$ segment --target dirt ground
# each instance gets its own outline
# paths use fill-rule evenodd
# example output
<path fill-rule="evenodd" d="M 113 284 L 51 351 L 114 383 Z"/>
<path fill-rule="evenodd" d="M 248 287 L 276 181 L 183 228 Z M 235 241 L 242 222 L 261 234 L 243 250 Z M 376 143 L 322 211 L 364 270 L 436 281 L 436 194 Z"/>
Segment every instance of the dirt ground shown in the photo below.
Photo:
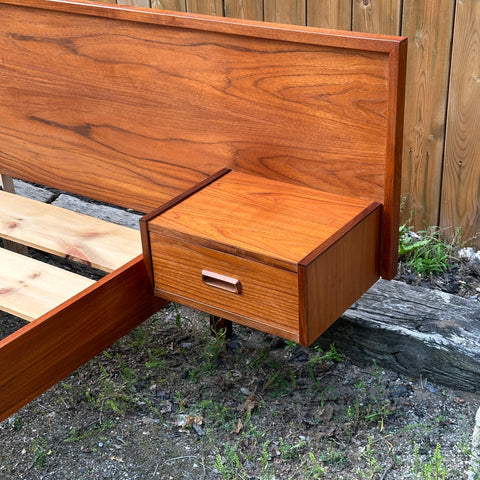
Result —
<path fill-rule="evenodd" d="M 480 406 L 480 388 L 477 394 L 456 391 L 431 383 L 428 378 L 410 378 L 385 369 L 368 359 L 362 365 L 354 364 L 333 346 L 326 352 L 315 346 L 307 348 L 237 325 L 232 339 L 211 335 L 208 315 L 172 304 L 139 327 L 0 425 L 0 479 L 58 480 L 137 479 L 252 479 L 403 480 L 480 479 L 480 459 L 472 454 L 472 440 L 475 412 Z M 399 279 L 415 284 L 444 290 L 477 301 L 480 290 L 480 268 L 476 263 L 456 262 L 441 276 L 420 278 L 401 263 Z M 23 325 L 20 320 L 4 314 L 0 318 L 0 339 Z"/>
<path fill-rule="evenodd" d="M 210 335 L 207 316 L 191 309 L 171 305 L 0 425 L 0 479 L 180 479 L 449 479 L 480 478 L 480 464 L 472 458 L 471 443 L 475 411 L 480 405 L 480 395 L 454 391 L 418 378 L 407 378 L 367 361 L 364 366 L 355 365 L 332 347 L 326 352 L 314 347 L 306 348 L 237 325 L 230 340 Z"/>

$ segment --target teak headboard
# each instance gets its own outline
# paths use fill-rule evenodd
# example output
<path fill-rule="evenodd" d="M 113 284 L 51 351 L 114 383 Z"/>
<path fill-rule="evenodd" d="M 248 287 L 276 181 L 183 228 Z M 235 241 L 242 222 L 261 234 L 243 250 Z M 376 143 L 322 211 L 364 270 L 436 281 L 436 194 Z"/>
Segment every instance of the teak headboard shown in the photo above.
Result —
<path fill-rule="evenodd" d="M 377 201 L 383 204 L 381 275 L 390 279 L 396 269 L 406 45 L 406 39 L 263 23 L 75 1 L 45 0 L 0 0 L 0 173 L 147 212 L 224 167 L 341 194 Z"/>

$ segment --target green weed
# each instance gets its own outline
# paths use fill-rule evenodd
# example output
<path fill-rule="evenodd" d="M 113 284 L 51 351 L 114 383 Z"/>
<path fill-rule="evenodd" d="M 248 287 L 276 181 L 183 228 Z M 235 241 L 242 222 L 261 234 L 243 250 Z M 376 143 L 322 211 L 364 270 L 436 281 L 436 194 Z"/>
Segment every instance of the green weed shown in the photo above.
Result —
<path fill-rule="evenodd" d="M 305 477 L 304 476 L 305 480 L 317 480 L 323 477 L 325 470 L 320 462 L 316 458 L 312 452 L 308 452 L 307 461 L 303 465 L 303 469 Z"/>
<path fill-rule="evenodd" d="M 444 465 L 444 459 L 441 453 L 441 449 L 440 444 L 437 444 L 432 457 L 422 458 L 419 451 L 419 446 L 415 442 L 414 447 L 414 456 L 413 471 L 415 480 L 446 480 L 447 476 L 447 471 Z"/>
<path fill-rule="evenodd" d="M 454 245 L 460 241 L 458 232 L 451 244 L 442 238 L 441 232 L 437 227 L 433 227 L 417 232 L 417 234 L 412 234 L 412 227 L 404 224 L 399 228 L 399 257 L 416 273 L 423 276 L 433 274 L 437 274 L 447 270 L 455 249 Z"/>

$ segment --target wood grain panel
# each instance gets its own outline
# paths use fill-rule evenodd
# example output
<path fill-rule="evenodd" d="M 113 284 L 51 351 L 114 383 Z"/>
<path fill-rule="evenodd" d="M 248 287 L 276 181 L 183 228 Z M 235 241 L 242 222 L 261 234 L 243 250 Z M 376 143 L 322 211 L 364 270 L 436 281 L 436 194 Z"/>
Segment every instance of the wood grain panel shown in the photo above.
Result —
<path fill-rule="evenodd" d="M 414 225 L 417 230 L 422 229 L 427 225 L 438 225 L 439 220 L 441 187 L 445 133 L 447 96 L 453 22 L 454 3 L 449 0 L 403 0 L 403 34 L 409 38 L 408 54 L 404 135 L 402 186 L 402 199 L 404 197 L 403 222 L 409 221 L 412 209 L 415 213 Z"/>
<path fill-rule="evenodd" d="M 258 20 L 262 21 L 264 17 L 263 8 L 263 1 L 255 0 L 225 0 L 224 3 L 225 16 L 228 17 L 248 19 L 254 20 Z"/>
<path fill-rule="evenodd" d="M 393 179 L 401 146 L 396 141 L 401 130 L 402 68 L 398 68 L 404 46 L 398 38 L 343 33 L 339 35 L 292 26 L 285 28 L 236 19 L 210 19 L 182 14 L 175 15 L 102 5 L 27 0 L 15 6 L 15 0 L 2 0 L 0 7 L 0 140 L 2 144 L 0 168 L 4 173 L 142 211 L 151 210 L 225 166 L 279 180 L 379 202 L 385 204 L 385 258 L 392 259 L 390 241 L 396 234 L 394 207 L 399 192 Z M 41 6 L 34 10 L 26 4 Z"/>
<path fill-rule="evenodd" d="M 222 0 L 186 0 L 187 11 L 192 13 L 209 14 L 207 15 L 223 16 L 223 4 Z"/>
<path fill-rule="evenodd" d="M 82 276 L 4 249 L 0 247 L 0 309 L 24 319 L 28 321 L 32 321 L 38 318 L 94 283 L 94 281 Z"/>
<path fill-rule="evenodd" d="M 303 264 L 299 269 L 299 275 L 305 282 L 306 302 L 307 306 L 301 330 L 301 340 L 303 344 L 308 345 L 314 341 L 350 307 L 379 277 L 379 245 L 380 209 L 376 208 L 372 213 L 308 265 Z M 304 267 L 306 272 L 301 272 Z"/>
<path fill-rule="evenodd" d="M 24 405 L 59 381 L 127 333 L 164 306 L 167 302 L 153 296 L 150 282 L 144 266 L 143 257 L 139 256 L 120 269 L 108 275 L 66 303 L 0 341 L 0 421 L 6 418 Z"/>
<path fill-rule="evenodd" d="M 186 11 L 186 0 L 152 0 L 152 8 L 163 10 L 179 11 L 184 12 Z"/>
<path fill-rule="evenodd" d="M 313 1 L 309 0 L 307 4 L 307 21 L 309 26 L 345 30 L 352 30 L 352 0 L 317 0 Z"/>
<path fill-rule="evenodd" d="M 189 238 L 198 244 L 199 239 L 208 239 L 218 249 L 220 245 L 244 255 L 252 255 L 268 264 L 274 259 L 287 264 L 296 264 L 311 252 L 327 241 L 339 230 L 369 207 L 370 202 L 352 198 L 339 196 L 316 190 L 232 171 L 166 211 L 149 222 L 150 232 L 168 232 L 181 238 Z"/>
<path fill-rule="evenodd" d="M 159 296 L 171 300 L 182 298 L 182 304 L 193 306 L 215 315 L 219 308 L 225 318 L 236 320 L 237 316 L 256 319 L 267 325 L 274 325 L 285 331 L 298 332 L 298 290 L 296 273 L 227 254 L 156 234 L 150 234 L 155 291 Z M 221 290 L 205 284 L 202 280 L 202 269 L 239 280 L 241 287 L 241 293 L 237 294 Z M 210 306 L 216 308 L 211 311 Z"/>
<path fill-rule="evenodd" d="M 141 253 L 141 242 L 140 233 L 136 230 L 54 206 L 5 192 L 0 191 L 0 237 L 83 263 L 110 273 Z"/>
<path fill-rule="evenodd" d="M 457 2 L 454 34 L 448 106 L 447 128 L 442 188 L 442 198 L 440 224 L 443 228 L 463 226 L 463 240 L 476 236 L 475 244 L 480 247 L 480 165 L 480 2 L 473 0 Z"/>
<path fill-rule="evenodd" d="M 399 35 L 401 23 L 401 12 L 402 0 L 353 0 L 352 30 L 364 32 L 389 34 L 394 35 Z"/>
<path fill-rule="evenodd" d="M 264 15 L 265 21 L 288 24 L 301 25 L 306 25 L 306 0 L 264 0 Z"/>

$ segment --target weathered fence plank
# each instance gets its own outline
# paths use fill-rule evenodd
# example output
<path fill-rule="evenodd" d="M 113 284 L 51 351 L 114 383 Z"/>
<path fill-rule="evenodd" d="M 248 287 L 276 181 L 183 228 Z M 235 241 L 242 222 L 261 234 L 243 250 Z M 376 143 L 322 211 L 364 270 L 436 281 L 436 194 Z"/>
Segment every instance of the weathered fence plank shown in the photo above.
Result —
<path fill-rule="evenodd" d="M 392 0 L 388 1 L 380 0 L 353 0 L 352 30 L 356 31 L 397 35 L 400 33 L 401 7 L 401 0 Z"/>
<path fill-rule="evenodd" d="M 150 0 L 117 0 L 116 4 L 123 5 L 132 5 L 142 7 L 151 7 Z M 111 3 L 116 3 L 114 2 L 108 2 Z"/>
<path fill-rule="evenodd" d="M 476 0 L 457 1 L 450 82 L 445 154 L 442 189 L 442 205 L 440 223 L 442 227 L 462 226 L 464 240 L 477 234 L 477 245 L 480 245 L 480 163 L 480 1 Z"/>
<path fill-rule="evenodd" d="M 440 198 L 448 81 L 450 62 L 450 48 L 452 36 L 454 5 L 451 0 L 404 0 L 403 9 L 402 34 L 409 38 L 408 54 L 403 154 L 402 195 L 404 199 L 403 221 L 408 221 L 412 210 L 415 211 L 414 224 L 416 229 L 423 229 L 426 225 L 438 225 L 439 220 Z"/>
<path fill-rule="evenodd" d="M 306 0 L 264 0 L 264 17 L 265 21 L 283 23 L 301 25 L 306 25 Z"/>
<path fill-rule="evenodd" d="M 352 24 L 352 0 L 319 0 L 315 1 L 309 0 L 307 7 L 307 21 L 309 26 L 347 30 L 351 30 Z"/>
<path fill-rule="evenodd" d="M 180 11 L 185 12 L 186 10 L 186 0 L 152 0 L 152 7 L 158 9 L 177 11 Z"/>
<path fill-rule="evenodd" d="M 224 0 L 225 17 L 240 18 L 256 20 L 263 21 L 263 1 L 251 0 Z"/>
<path fill-rule="evenodd" d="M 193 13 L 198 13 L 203 14 L 223 16 L 223 4 L 222 0 L 186 0 L 187 11 Z"/>

